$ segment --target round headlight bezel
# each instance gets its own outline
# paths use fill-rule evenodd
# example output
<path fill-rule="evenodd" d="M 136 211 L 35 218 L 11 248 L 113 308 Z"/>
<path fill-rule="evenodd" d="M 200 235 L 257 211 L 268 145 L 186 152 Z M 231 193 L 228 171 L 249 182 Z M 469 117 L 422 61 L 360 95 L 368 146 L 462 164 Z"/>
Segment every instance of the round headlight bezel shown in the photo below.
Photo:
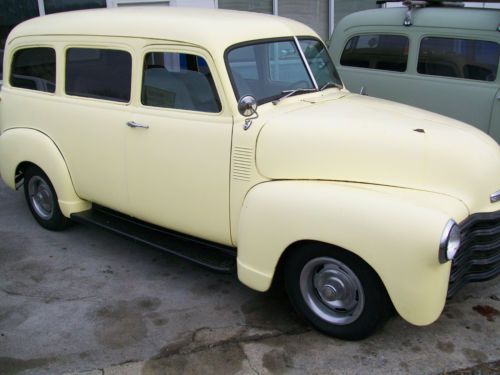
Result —
<path fill-rule="evenodd" d="M 440 243 L 439 252 L 439 259 L 440 263 L 445 263 L 454 259 L 457 254 L 461 244 L 461 236 L 460 229 L 457 223 L 451 218 L 447 223 L 443 231 Z"/>

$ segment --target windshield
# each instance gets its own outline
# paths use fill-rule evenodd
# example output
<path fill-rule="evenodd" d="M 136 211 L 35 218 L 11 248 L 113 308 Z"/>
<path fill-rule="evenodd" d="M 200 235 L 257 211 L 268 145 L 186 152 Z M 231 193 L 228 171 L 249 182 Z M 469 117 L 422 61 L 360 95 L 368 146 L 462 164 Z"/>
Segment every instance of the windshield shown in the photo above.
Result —
<path fill-rule="evenodd" d="M 291 93 L 296 94 L 318 90 L 324 88 L 342 85 L 339 76 L 323 43 L 316 39 L 310 38 L 301 38 L 297 39 L 292 38 L 271 41 L 257 42 L 234 47 L 228 50 L 226 58 L 237 100 L 245 95 L 253 95 L 260 105 Z"/>

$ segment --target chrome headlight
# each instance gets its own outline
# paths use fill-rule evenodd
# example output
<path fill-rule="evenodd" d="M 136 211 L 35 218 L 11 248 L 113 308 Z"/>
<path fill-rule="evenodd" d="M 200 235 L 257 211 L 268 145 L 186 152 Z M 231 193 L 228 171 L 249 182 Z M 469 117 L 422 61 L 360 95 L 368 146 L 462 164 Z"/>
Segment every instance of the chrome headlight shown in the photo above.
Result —
<path fill-rule="evenodd" d="M 447 223 L 443 231 L 440 243 L 439 254 L 439 259 L 440 263 L 445 263 L 445 262 L 453 260 L 459 248 L 461 243 L 461 239 L 460 228 L 454 220 L 450 219 Z"/>

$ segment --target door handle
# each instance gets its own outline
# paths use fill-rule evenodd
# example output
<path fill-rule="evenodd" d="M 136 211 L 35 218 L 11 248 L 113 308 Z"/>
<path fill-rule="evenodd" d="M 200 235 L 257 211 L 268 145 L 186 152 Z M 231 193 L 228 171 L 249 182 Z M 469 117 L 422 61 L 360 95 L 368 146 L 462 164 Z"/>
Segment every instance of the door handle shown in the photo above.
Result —
<path fill-rule="evenodd" d="M 148 125 L 144 125 L 136 122 L 134 121 L 129 121 L 125 124 L 130 127 L 133 128 L 141 128 L 148 129 L 149 127 Z"/>

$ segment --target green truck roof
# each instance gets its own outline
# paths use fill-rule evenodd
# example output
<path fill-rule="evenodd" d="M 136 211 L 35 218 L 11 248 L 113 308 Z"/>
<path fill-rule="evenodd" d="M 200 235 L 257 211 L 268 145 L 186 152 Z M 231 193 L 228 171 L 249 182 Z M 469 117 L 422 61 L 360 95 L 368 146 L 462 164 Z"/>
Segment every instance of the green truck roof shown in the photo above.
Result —
<path fill-rule="evenodd" d="M 461 8 L 433 7 L 419 8 L 412 10 L 412 21 L 413 25 L 408 27 L 431 27 L 456 28 L 476 30 L 499 30 L 500 24 L 500 9 Z M 352 27 L 365 26 L 402 26 L 408 8 L 402 7 L 392 8 L 375 9 L 357 12 L 344 17 L 339 23 L 337 27 L 344 31 Z"/>

